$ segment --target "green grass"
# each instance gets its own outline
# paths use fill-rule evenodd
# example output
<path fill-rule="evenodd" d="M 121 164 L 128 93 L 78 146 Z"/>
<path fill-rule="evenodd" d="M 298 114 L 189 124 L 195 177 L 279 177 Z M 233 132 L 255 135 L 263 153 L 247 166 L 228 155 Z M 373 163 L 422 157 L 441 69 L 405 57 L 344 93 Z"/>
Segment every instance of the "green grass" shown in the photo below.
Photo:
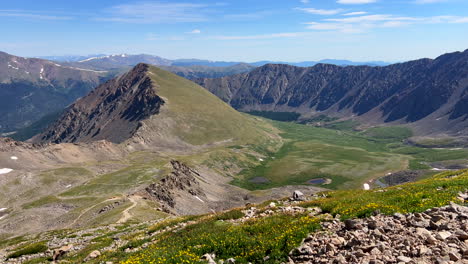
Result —
<path fill-rule="evenodd" d="M 17 249 L 12 253 L 7 256 L 7 259 L 17 258 L 26 255 L 30 255 L 43 252 L 47 250 L 48 248 L 46 244 L 46 242 L 42 241 L 43 242 L 38 242 L 31 244 L 26 245 Z"/>
<path fill-rule="evenodd" d="M 213 218 L 205 220 L 176 232 L 163 233 L 156 242 L 147 249 L 129 256 L 121 263 L 203 263 L 199 257 L 206 253 L 214 253 L 218 259 L 226 259 L 232 257 L 236 259 L 236 263 L 277 263 L 285 258 L 290 250 L 297 246 L 306 235 L 319 227 L 317 219 L 301 215 L 294 216 L 281 214 L 257 220 L 251 220 L 240 225 L 233 224 L 226 222 L 221 222 Z M 265 256 L 271 257 L 268 261 L 263 260 Z"/>
<path fill-rule="evenodd" d="M 378 127 L 367 129 L 363 134 L 370 137 L 391 142 L 395 142 L 402 141 L 414 135 L 413 134 L 412 132 L 409 128 L 405 127 L 396 126 L 392 126 L 390 127 Z"/>
<path fill-rule="evenodd" d="M 244 169 L 239 176 L 232 183 L 251 190 L 264 189 L 288 185 L 295 185 L 306 184 L 310 179 L 325 178 L 331 179 L 333 183 L 321 187 L 336 189 L 360 187 L 363 182 L 376 177 L 385 175 L 388 171 L 396 171 L 404 169 L 410 157 L 404 155 L 389 153 L 386 145 L 389 139 L 373 138 L 357 132 L 347 131 L 340 131 L 292 123 L 278 122 L 272 123 L 284 133 L 280 134 L 286 141 L 282 147 L 276 152 L 267 154 L 267 158 L 258 165 Z M 252 182 L 257 176 L 269 180 L 265 183 L 256 183 Z"/>
<path fill-rule="evenodd" d="M 172 128 L 172 134 L 181 138 L 186 142 L 196 145 L 211 144 L 215 142 L 230 140 L 245 143 L 256 143 L 267 138 L 262 127 L 268 127 L 267 123 L 258 119 L 256 120 L 250 116 L 238 112 L 207 90 L 188 80 L 171 73 L 152 66 L 150 66 L 149 75 L 153 80 L 157 92 L 166 102 L 161 113 L 157 116 L 163 121 L 166 117 L 170 120 Z"/>
<path fill-rule="evenodd" d="M 297 121 L 300 116 L 300 114 L 299 113 L 291 112 L 282 112 L 264 111 L 249 111 L 248 114 L 262 117 L 267 118 L 272 120 L 288 122 L 286 121 Z"/>
<path fill-rule="evenodd" d="M 441 173 L 427 179 L 388 188 L 368 191 L 360 190 L 338 191 L 328 192 L 326 198 L 304 203 L 300 206 L 309 207 L 317 206 L 334 215 L 339 214 L 343 219 L 357 217 L 365 217 L 369 216 L 376 211 L 389 215 L 396 213 L 402 213 L 421 212 L 430 208 L 443 206 L 451 202 L 461 202 L 456 199 L 458 192 L 467 190 L 468 184 L 468 170 Z"/>
<path fill-rule="evenodd" d="M 324 127 L 329 129 L 340 130 L 345 130 L 351 131 L 355 129 L 359 124 L 357 121 L 349 120 L 345 120 L 347 121 L 341 121 L 329 123 L 327 123 Z"/>
<path fill-rule="evenodd" d="M 244 217 L 244 213 L 240 210 L 242 209 L 235 209 L 219 214 L 218 213 L 215 217 L 216 220 L 231 220 L 238 219 Z"/>
<path fill-rule="evenodd" d="M 410 146 L 403 142 L 412 135 L 411 129 L 405 127 L 397 126 L 371 128 L 361 132 L 353 131 L 346 129 L 340 130 L 317 127 L 287 122 L 270 121 L 272 124 L 282 131 L 281 135 L 285 141 L 282 147 L 276 152 L 264 153 L 267 157 L 258 165 L 248 166 L 233 180 L 233 184 L 250 190 L 265 189 L 287 185 L 305 184 L 310 180 L 316 178 L 325 178 L 332 179 L 332 184 L 320 186 L 331 189 L 341 189 L 360 188 L 364 182 L 381 177 L 388 173 L 408 169 L 431 169 L 427 164 L 438 161 L 445 161 L 462 160 L 468 158 L 468 149 L 455 150 L 451 149 L 432 149 Z M 266 182 L 259 183 L 254 181 L 259 176 Z"/>

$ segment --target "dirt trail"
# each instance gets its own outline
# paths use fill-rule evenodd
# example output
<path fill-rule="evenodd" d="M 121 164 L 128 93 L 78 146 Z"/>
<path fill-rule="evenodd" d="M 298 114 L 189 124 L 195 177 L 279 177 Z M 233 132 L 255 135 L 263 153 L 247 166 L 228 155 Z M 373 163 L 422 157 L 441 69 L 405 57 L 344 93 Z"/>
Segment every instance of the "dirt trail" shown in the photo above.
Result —
<path fill-rule="evenodd" d="M 125 222 L 133 216 L 128 212 L 136 206 L 138 202 L 136 201 L 142 198 L 140 196 L 132 195 L 133 196 L 129 196 L 128 198 L 132 204 L 131 206 L 126 209 L 121 213 L 123 214 L 122 217 L 116 222 L 119 223 L 123 223 Z"/>
<path fill-rule="evenodd" d="M 101 204 L 105 203 L 109 201 L 119 200 L 123 198 L 119 197 L 114 197 L 109 199 L 108 199 L 94 205 L 83 211 L 72 223 L 67 226 L 67 228 L 69 228 L 76 224 L 81 217 L 92 209 Z"/>

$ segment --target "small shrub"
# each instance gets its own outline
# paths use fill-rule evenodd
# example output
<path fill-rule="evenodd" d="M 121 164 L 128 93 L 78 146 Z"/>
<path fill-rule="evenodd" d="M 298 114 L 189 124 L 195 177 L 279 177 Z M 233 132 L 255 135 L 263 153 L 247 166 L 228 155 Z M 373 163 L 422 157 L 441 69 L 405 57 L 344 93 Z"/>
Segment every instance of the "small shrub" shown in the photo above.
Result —
<path fill-rule="evenodd" d="M 7 256 L 7 259 L 17 258 L 26 255 L 30 255 L 43 252 L 47 250 L 48 248 L 45 242 L 43 241 L 41 242 L 33 243 L 20 248 Z"/>
<path fill-rule="evenodd" d="M 236 209 L 216 215 L 215 219 L 218 220 L 233 220 L 238 219 L 244 217 L 244 213 L 242 213 L 240 209 Z"/>

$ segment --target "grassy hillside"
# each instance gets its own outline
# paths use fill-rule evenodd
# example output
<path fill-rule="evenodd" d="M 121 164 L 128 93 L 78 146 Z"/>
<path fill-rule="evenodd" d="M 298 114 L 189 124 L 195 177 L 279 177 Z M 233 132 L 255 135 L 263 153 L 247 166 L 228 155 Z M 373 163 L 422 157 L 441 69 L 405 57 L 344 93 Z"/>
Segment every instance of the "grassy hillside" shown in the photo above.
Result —
<path fill-rule="evenodd" d="M 262 121 L 256 120 L 248 116 L 238 112 L 205 89 L 190 81 L 174 74 L 160 69 L 156 67 L 151 66 L 149 70 L 149 74 L 156 86 L 156 90 L 158 95 L 164 98 L 168 111 L 159 114 L 164 117 L 168 117 L 174 121 L 173 128 L 173 132 L 185 141 L 195 145 L 210 144 L 221 141 L 237 141 L 241 143 L 256 143 L 266 138 L 263 129 L 269 126 Z"/>
<path fill-rule="evenodd" d="M 327 214 L 317 216 L 309 215 L 309 210 L 285 213 L 268 206 L 268 202 L 255 206 L 259 212 L 276 211 L 268 215 L 241 221 L 237 220 L 244 216 L 243 210 L 248 208 L 241 208 L 214 215 L 189 216 L 181 218 L 175 218 L 157 223 L 152 223 L 117 225 L 113 228 L 101 228 L 93 231 L 81 230 L 67 230 L 45 233 L 34 238 L 21 237 L 0 242 L 0 247 L 10 247 L 8 254 L 15 256 L 45 251 L 44 245 L 53 238 L 57 240 L 67 238 L 83 243 L 80 249 L 65 255 L 64 260 L 69 263 L 81 263 L 90 252 L 97 249 L 101 251 L 101 256 L 95 259 L 90 259 L 88 263 L 101 263 L 105 261 L 112 261 L 116 263 L 205 263 L 199 260 L 204 253 L 213 253 L 220 259 L 235 258 L 237 263 L 275 263 L 286 260 L 289 251 L 297 246 L 311 232 L 320 228 L 319 223 L 327 218 Z M 316 198 L 296 205 L 303 208 L 320 207 L 325 213 L 329 213 L 333 216 L 339 215 L 343 219 L 368 216 L 377 210 L 384 214 L 420 212 L 430 208 L 442 206 L 452 202 L 461 202 L 456 198 L 458 193 L 467 189 L 468 183 L 468 170 L 443 173 L 422 181 L 388 188 L 365 191 L 332 191 L 323 193 L 324 198 Z M 47 257 L 39 257 L 26 263 L 39 263 L 47 261 Z M 275 201 L 277 208 L 287 204 L 287 200 Z M 118 247 L 112 246 L 117 237 L 120 242 Z"/>

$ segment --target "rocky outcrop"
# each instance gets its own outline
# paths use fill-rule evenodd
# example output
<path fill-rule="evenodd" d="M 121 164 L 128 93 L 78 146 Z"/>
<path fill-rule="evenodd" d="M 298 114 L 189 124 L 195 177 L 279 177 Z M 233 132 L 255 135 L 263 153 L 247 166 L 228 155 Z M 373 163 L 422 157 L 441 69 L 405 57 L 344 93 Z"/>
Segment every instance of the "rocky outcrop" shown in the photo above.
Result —
<path fill-rule="evenodd" d="M 144 64 L 139 64 L 131 71 L 98 87 L 88 95 L 80 99 L 68 108 L 62 116 L 44 132 L 33 139 L 34 142 L 46 142 L 59 143 L 66 142 L 70 143 L 95 141 L 103 139 L 115 143 L 120 143 L 131 137 L 141 125 L 140 121 L 144 120 L 158 113 L 160 108 L 165 102 L 158 96 L 151 80 L 147 75 L 148 65 Z"/>
<path fill-rule="evenodd" d="M 176 199 L 177 192 L 182 191 L 190 194 L 194 196 L 204 196 L 204 191 L 200 188 L 199 183 L 196 177 L 201 175 L 200 174 L 186 165 L 178 161 L 172 160 L 171 163 L 173 170 L 170 174 L 166 176 L 157 183 L 152 184 L 145 188 L 146 193 L 152 198 L 158 201 L 164 205 L 174 208 L 176 204 L 175 197 Z"/>
<path fill-rule="evenodd" d="M 468 51 L 442 55 L 434 60 L 424 59 L 382 67 L 356 66 L 341 67 L 335 65 L 319 64 L 312 67 L 304 68 L 287 65 L 271 64 L 260 67 L 248 73 L 214 79 L 197 79 L 198 83 L 237 109 L 244 111 L 260 110 L 267 111 L 284 111 L 297 112 L 305 115 L 324 114 L 337 117 L 366 116 L 361 121 L 388 122 L 398 121 L 405 123 L 415 122 L 427 118 L 431 121 L 460 123 L 467 119 L 468 112 L 465 101 L 468 97 Z M 439 129 L 438 125 L 432 124 L 433 129 Z M 448 129 L 441 124 L 440 129 Z M 461 129 L 453 126 L 449 129 Z"/>
<path fill-rule="evenodd" d="M 301 246 L 290 253 L 290 263 L 405 263 L 468 263 L 468 207 L 462 206 L 453 203 L 448 206 L 430 209 L 423 213 L 417 213 L 404 215 L 398 214 L 391 216 L 378 215 L 365 219 L 349 219 L 343 222 L 336 219 L 330 222 L 323 223 L 324 231 L 312 234 L 306 238 Z"/>

